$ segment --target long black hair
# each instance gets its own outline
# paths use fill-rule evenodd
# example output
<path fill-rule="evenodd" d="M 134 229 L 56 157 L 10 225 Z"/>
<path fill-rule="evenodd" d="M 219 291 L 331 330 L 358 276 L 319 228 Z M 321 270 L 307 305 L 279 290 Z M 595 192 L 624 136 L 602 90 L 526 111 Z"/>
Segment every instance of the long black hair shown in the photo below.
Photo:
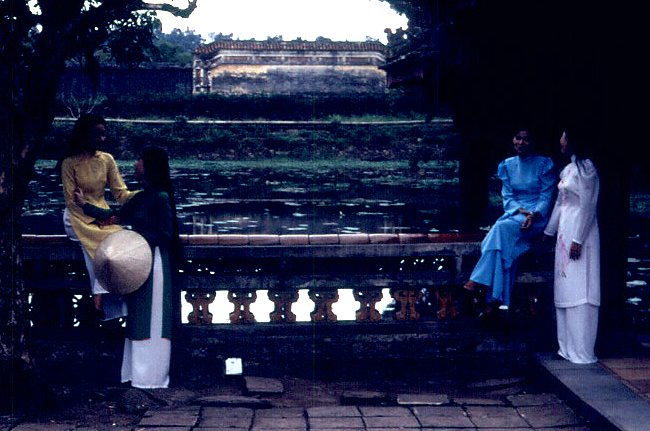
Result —
<path fill-rule="evenodd" d="M 172 240 L 170 250 L 170 263 L 172 274 L 172 286 L 173 292 L 172 311 L 174 322 L 181 322 L 180 295 L 179 271 L 182 266 L 184 253 L 182 244 L 179 235 L 179 226 L 176 209 L 174 189 L 171 179 L 168 153 L 163 149 L 156 146 L 147 146 L 142 151 L 140 157 L 143 163 L 145 184 L 145 190 L 149 189 L 158 192 L 166 192 L 169 197 L 170 205 L 172 213 Z"/>
<path fill-rule="evenodd" d="M 143 160 L 145 178 L 148 186 L 158 191 L 165 191 L 171 198 L 173 195 L 173 186 L 171 180 L 168 155 L 164 149 L 156 146 L 148 146 L 143 149 L 139 157 Z"/>
<path fill-rule="evenodd" d="M 101 115 L 89 113 L 85 113 L 78 117 L 73 127 L 72 133 L 65 149 L 61 156 L 58 160 L 55 169 L 59 176 L 61 175 L 61 165 L 64 159 L 73 156 L 84 154 L 94 154 L 98 149 L 97 140 L 92 139 L 93 129 L 98 125 L 102 125 L 106 126 L 106 121 Z"/>
<path fill-rule="evenodd" d="M 573 128 L 566 128 L 562 130 L 562 132 L 567 140 L 568 144 L 573 156 L 575 156 L 575 163 L 581 175 L 584 168 L 584 161 L 588 159 L 595 165 L 593 158 L 592 150 L 586 140 L 586 134 L 577 132 L 575 127 Z"/>
<path fill-rule="evenodd" d="M 179 229 L 175 199 L 174 188 L 171 179 L 168 154 L 164 149 L 153 145 L 145 147 L 141 153 L 140 157 L 143 163 L 146 186 L 144 187 L 159 192 L 166 192 L 169 197 L 172 213 L 173 233 L 172 242 L 173 240 L 172 254 L 176 264 L 181 263 L 177 260 L 180 258 L 181 247 L 179 237 Z"/>
<path fill-rule="evenodd" d="M 158 192 L 166 192 L 169 197 L 173 218 L 174 238 L 178 238 L 178 223 L 176 211 L 175 197 L 173 185 L 171 179 L 168 154 L 164 149 L 156 146 L 147 146 L 142 151 L 140 157 L 143 163 L 146 187 L 154 190 Z"/>
<path fill-rule="evenodd" d="M 72 134 L 70 138 L 68 147 L 63 157 L 67 157 L 87 153 L 91 154 L 100 149 L 97 145 L 97 141 L 95 139 L 91 139 L 93 130 L 97 125 L 102 125 L 106 126 L 106 121 L 102 116 L 97 114 L 88 113 L 86 114 L 82 114 L 76 121 L 73 128 Z"/>

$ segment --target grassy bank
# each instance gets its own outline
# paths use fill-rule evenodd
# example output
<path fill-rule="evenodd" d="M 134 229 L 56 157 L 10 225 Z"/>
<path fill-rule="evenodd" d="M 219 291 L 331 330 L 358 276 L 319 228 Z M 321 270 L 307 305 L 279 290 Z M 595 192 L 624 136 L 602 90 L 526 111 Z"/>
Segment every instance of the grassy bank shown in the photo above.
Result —
<path fill-rule="evenodd" d="M 119 159 L 134 159 L 145 145 L 157 145 L 165 148 L 173 159 L 226 160 L 232 161 L 266 159 L 323 160 L 354 160 L 377 161 L 449 159 L 457 159 L 458 138 L 451 122 L 447 121 L 427 123 L 389 123 L 363 124 L 335 121 L 318 125 L 308 124 L 246 123 L 198 123 L 182 121 L 163 123 L 110 122 L 105 149 Z M 55 121 L 45 144 L 44 159 L 57 159 L 62 152 L 64 144 L 69 138 L 73 125 L 72 121 Z"/>

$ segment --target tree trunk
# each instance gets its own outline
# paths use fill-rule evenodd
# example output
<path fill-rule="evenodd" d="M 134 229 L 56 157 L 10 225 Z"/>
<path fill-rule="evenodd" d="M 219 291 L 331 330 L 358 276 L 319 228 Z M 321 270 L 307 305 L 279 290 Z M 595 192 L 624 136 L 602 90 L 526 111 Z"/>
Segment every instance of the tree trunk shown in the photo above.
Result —
<path fill-rule="evenodd" d="M 15 107 L 0 117 L 0 129 L 10 131 L 2 137 L 3 143 L 0 159 L 0 223 L 3 227 L 0 237 L 0 288 L 0 405 L 10 407 L 14 403 L 33 395 L 30 382 L 36 382 L 33 378 L 34 364 L 29 347 L 29 303 L 23 280 L 21 215 L 36 160 L 40 153 L 45 136 L 53 119 L 52 109 L 55 101 L 57 86 L 65 66 L 64 45 L 56 35 L 45 35 L 45 41 L 35 56 L 38 60 L 28 72 L 20 89 L 23 96 L 19 104 L 10 103 Z M 17 75 L 19 71 L 15 70 L 9 76 Z"/>
<path fill-rule="evenodd" d="M 23 281 L 21 254 L 21 236 L 20 219 L 25 186 L 32 169 L 23 161 L 19 161 L 13 167 L 10 175 L 5 174 L 5 178 L 0 189 L 0 223 L 3 227 L 0 231 L 0 268 L 4 268 L 0 273 L 0 406 L 13 407 L 12 403 L 16 401 L 15 396 L 25 385 L 21 376 L 27 376 L 32 370 L 33 362 L 29 353 L 28 342 L 29 321 L 28 312 L 29 307 L 27 294 Z"/>

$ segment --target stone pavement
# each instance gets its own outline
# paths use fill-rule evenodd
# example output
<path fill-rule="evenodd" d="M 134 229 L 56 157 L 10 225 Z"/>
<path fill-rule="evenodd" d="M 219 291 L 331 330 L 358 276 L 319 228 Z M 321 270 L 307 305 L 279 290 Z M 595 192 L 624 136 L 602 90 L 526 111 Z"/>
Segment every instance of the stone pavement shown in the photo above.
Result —
<path fill-rule="evenodd" d="M 471 391 L 444 390 L 444 383 L 436 388 L 423 384 L 420 389 L 409 392 L 400 392 L 404 387 L 386 387 L 399 392 L 348 389 L 334 394 L 305 390 L 298 391 L 299 395 L 290 396 L 279 379 L 248 376 L 242 378 L 241 392 L 199 394 L 183 389 L 147 391 L 121 389 L 120 393 L 136 395 L 130 401 L 132 410 L 137 413 L 127 418 L 109 415 L 93 423 L 63 416 L 33 422 L 27 421 L 11 425 L 0 425 L 0 431 L 208 431 L 299 431 L 474 430 L 554 430 L 575 431 L 620 430 L 650 430 L 650 359 L 638 358 L 602 359 L 600 363 L 588 365 L 575 365 L 547 354 L 540 354 L 535 357 L 539 370 L 531 370 L 544 385 L 528 386 L 523 378 L 497 379 L 475 383 Z"/>
<path fill-rule="evenodd" d="M 538 363 L 547 373 L 550 381 L 555 384 L 557 390 L 577 412 L 590 419 L 597 429 L 629 431 L 650 431 L 650 399 L 647 395 L 650 391 L 650 358 L 640 357 L 602 358 L 599 363 L 586 365 L 576 365 L 548 354 L 537 356 Z"/>
<path fill-rule="evenodd" d="M 449 399 L 436 394 L 410 398 L 402 405 L 380 406 L 361 406 L 345 405 L 304 408 L 300 407 L 272 408 L 218 407 L 193 405 L 166 409 L 147 410 L 137 425 L 109 428 L 118 431 L 271 431 L 316 431 L 335 430 L 339 431 L 366 430 L 381 431 L 402 429 L 407 430 L 430 429 L 445 430 L 507 429 L 512 431 L 523 430 L 546 430 L 561 429 L 567 431 L 590 430 L 583 420 L 551 393 L 512 395 L 503 400 L 485 399 Z M 11 429 L 15 431 L 65 431 L 70 430 L 87 431 L 105 429 L 97 427 L 79 427 L 72 423 L 23 423 Z"/>

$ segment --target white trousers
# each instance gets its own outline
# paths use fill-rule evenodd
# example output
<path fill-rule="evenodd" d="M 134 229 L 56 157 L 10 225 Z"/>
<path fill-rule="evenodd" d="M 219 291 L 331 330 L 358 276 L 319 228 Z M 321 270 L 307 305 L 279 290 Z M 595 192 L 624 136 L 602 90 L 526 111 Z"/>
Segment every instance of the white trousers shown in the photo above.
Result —
<path fill-rule="evenodd" d="M 95 276 L 94 271 L 93 260 L 80 242 L 73 229 L 70 222 L 68 209 L 66 208 L 63 215 L 64 230 L 69 238 L 75 242 L 79 242 L 82 250 L 87 271 L 90 281 L 92 294 L 95 295 L 99 294 L 102 295 L 102 309 L 105 316 L 104 321 L 126 316 L 127 312 L 126 304 L 120 295 L 110 293 L 102 286 Z"/>
<path fill-rule="evenodd" d="M 599 307 L 589 304 L 584 304 L 579 306 L 564 308 L 556 308 L 557 334 L 558 343 L 559 347 L 558 354 L 573 363 L 580 364 L 588 364 L 597 362 L 597 357 L 595 356 L 594 349 L 597 333 Z"/>
<path fill-rule="evenodd" d="M 150 338 L 145 340 L 135 340 L 125 339 L 123 359 L 121 371 L 121 382 L 130 382 L 132 387 L 145 389 L 160 388 L 167 388 L 169 384 L 169 374 L 171 351 L 171 340 L 162 337 L 163 307 L 163 278 L 162 263 L 159 249 L 157 246 L 154 252 L 152 306 L 150 329 Z"/>

